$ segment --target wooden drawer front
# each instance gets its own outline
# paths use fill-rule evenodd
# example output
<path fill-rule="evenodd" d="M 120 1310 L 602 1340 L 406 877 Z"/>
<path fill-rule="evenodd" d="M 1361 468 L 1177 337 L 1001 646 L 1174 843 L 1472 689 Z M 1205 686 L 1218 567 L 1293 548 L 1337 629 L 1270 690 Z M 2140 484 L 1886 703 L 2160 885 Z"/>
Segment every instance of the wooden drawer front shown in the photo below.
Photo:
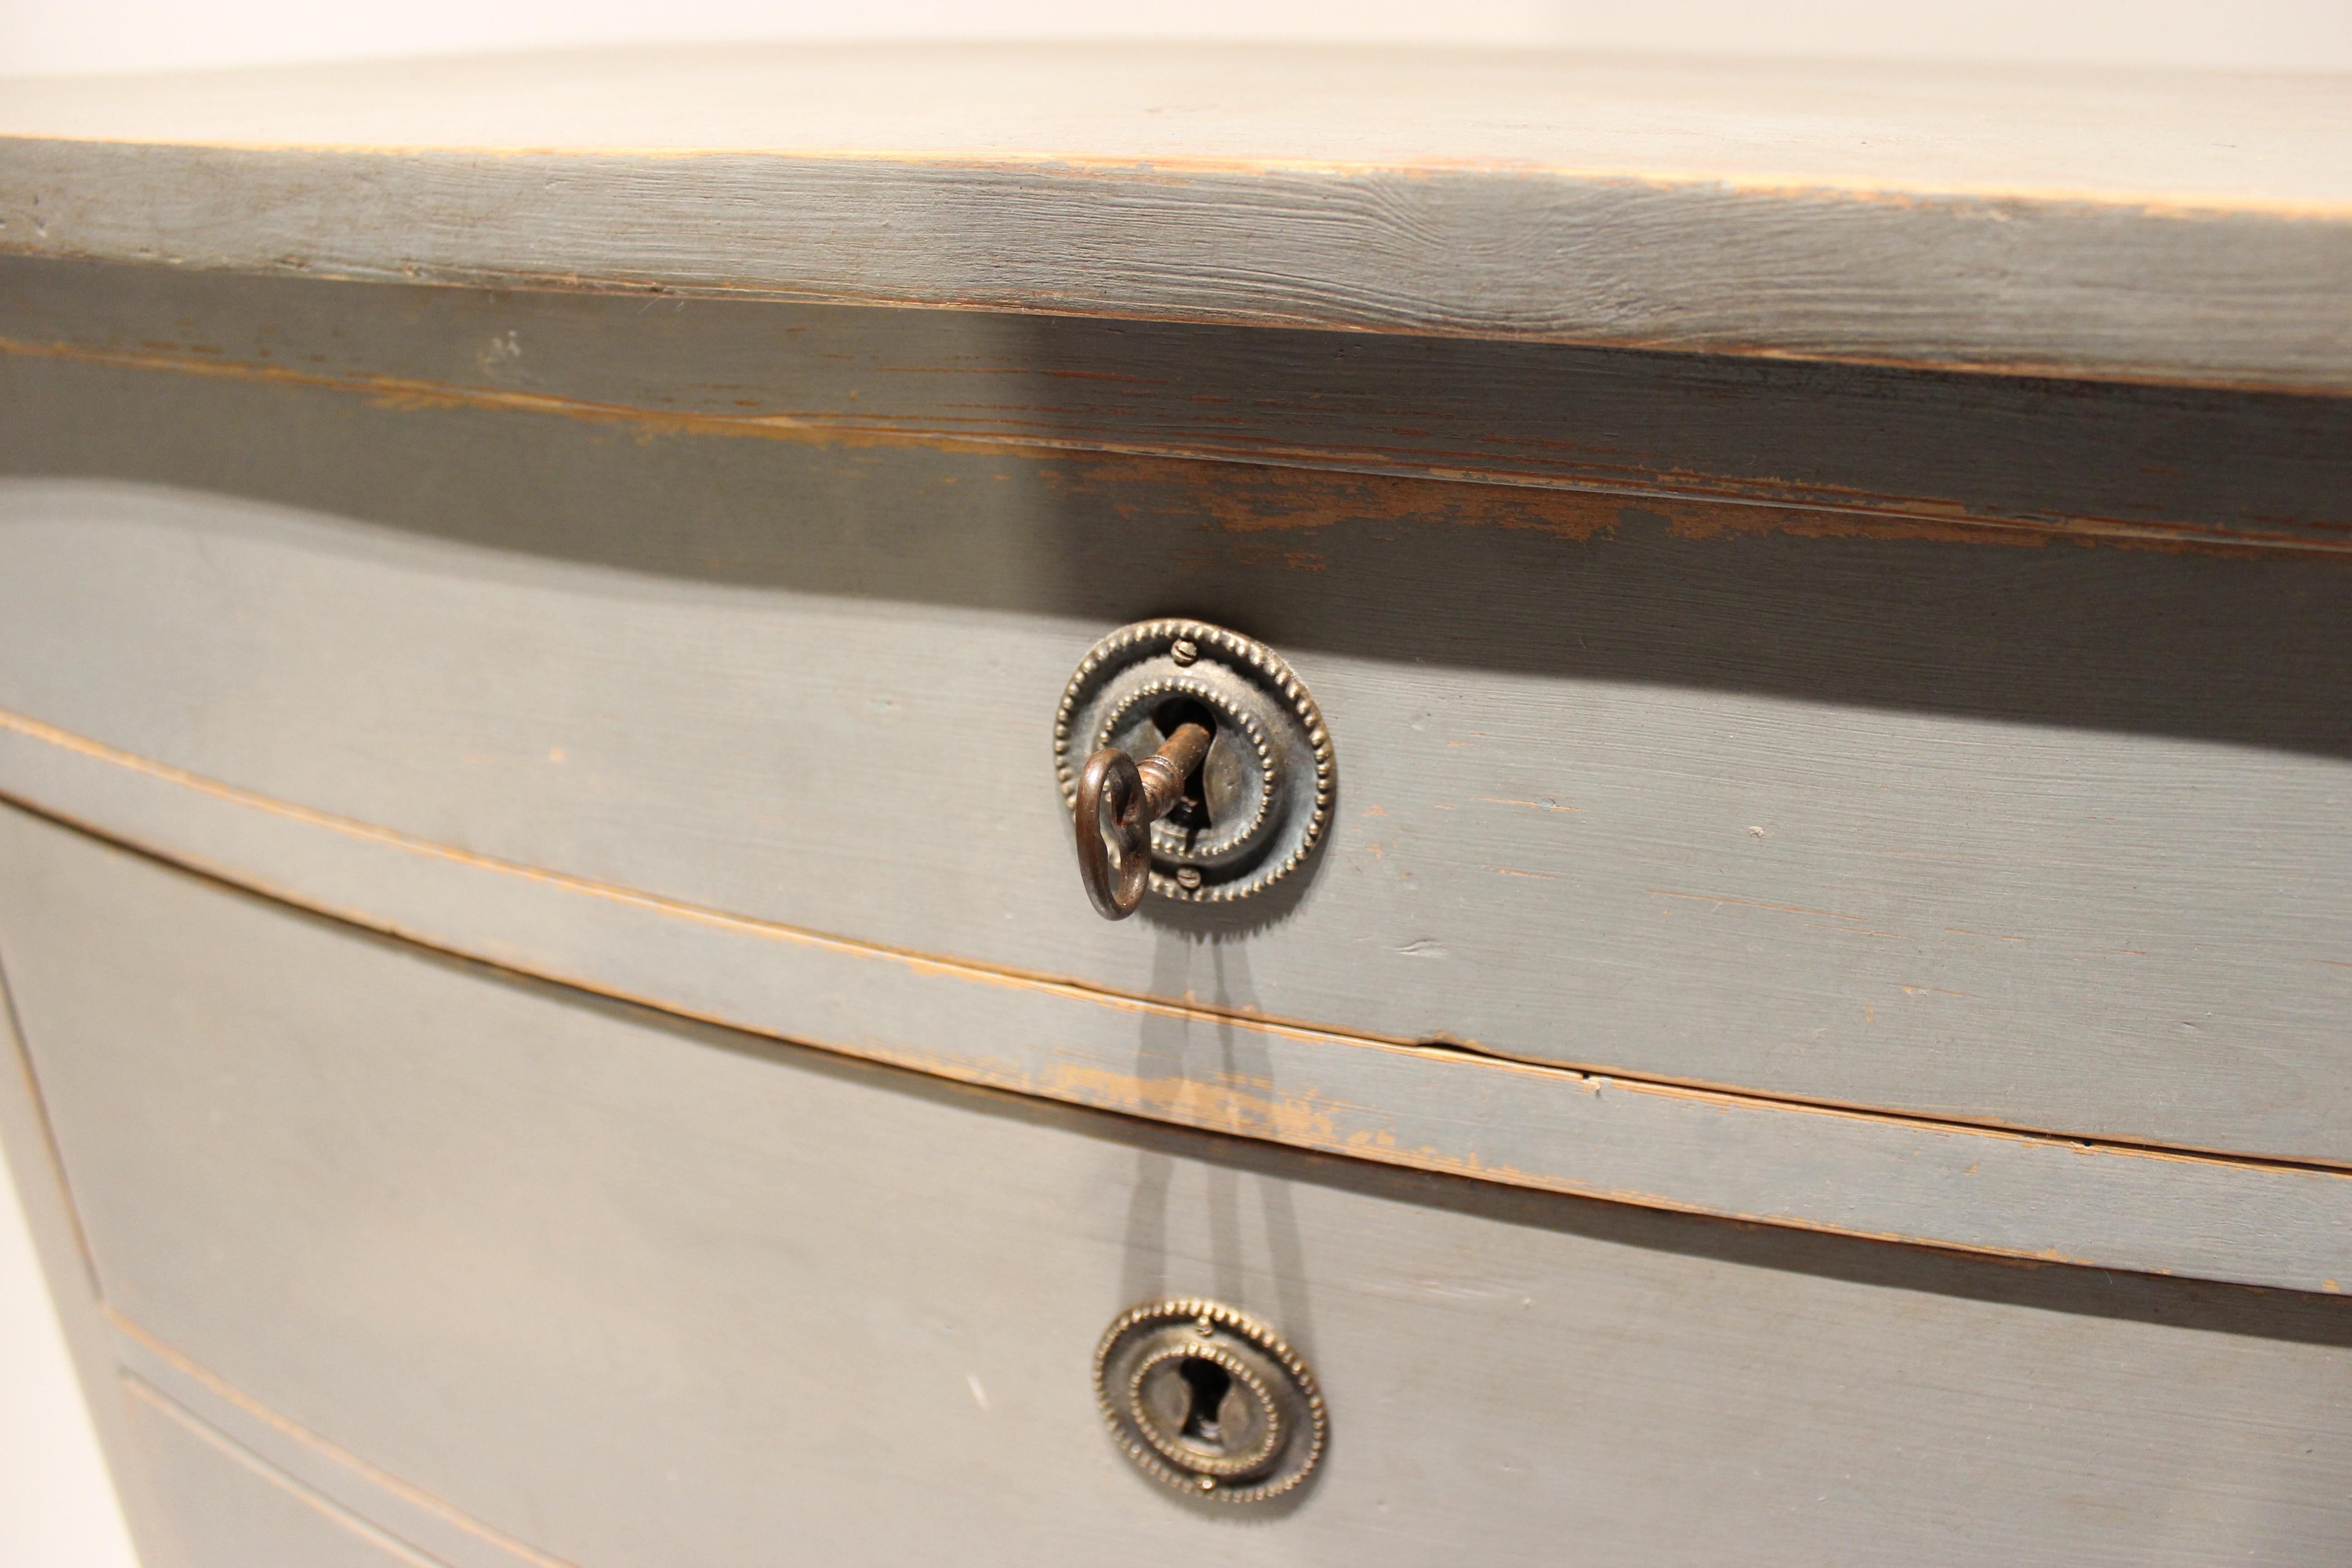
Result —
<path fill-rule="evenodd" d="M 110 1310 L 139 1343 L 527 1549 L 581 1565 L 735 1563 L 779 1552 L 819 1562 L 1428 1563 L 1947 1562 L 2317 1563 L 2352 1529 L 2352 1329 L 2338 1300 L 2177 1280 L 2011 1265 L 1410 1175 L 986 1093 L 666 1018 L 361 934 L 10 812 L 0 814 L 0 953 Z M 1179 1291 L 1216 1295 L 1271 1319 L 1307 1353 L 1332 1411 L 1328 1465 L 1292 1512 L 1250 1530 L 1180 1505 L 1129 1471 L 1099 1428 L 1086 1373 L 1096 1335 L 1127 1304 Z"/>
<path fill-rule="evenodd" d="M 230 784 L 476 854 L 866 943 L 1405 1040 L 1435 1037 L 1625 1075 L 2102 1138 L 2321 1162 L 2352 1161 L 2352 847 L 2326 826 L 2352 815 L 2351 574 L 2334 563 L 2036 545 L 2031 534 L 1864 538 L 1830 514 L 946 443 L 747 437 L 16 356 L 0 486 L 0 708 Z M 1289 655 L 1323 704 L 1339 755 L 1339 814 L 1313 872 L 1256 910 L 1105 924 L 1077 891 L 1048 749 L 1055 702 L 1078 657 L 1108 627 L 1171 609 L 1237 625 Z"/>

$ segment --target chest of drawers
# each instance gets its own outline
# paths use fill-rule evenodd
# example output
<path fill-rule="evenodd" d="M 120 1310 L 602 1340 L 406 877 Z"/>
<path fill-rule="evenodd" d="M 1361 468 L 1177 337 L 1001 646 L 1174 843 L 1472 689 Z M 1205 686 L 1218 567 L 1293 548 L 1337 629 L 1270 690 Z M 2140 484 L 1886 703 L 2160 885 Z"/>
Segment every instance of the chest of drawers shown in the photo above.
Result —
<path fill-rule="evenodd" d="M 2352 1333 L 2352 858 L 2335 826 L 2352 805 L 2352 138 L 2335 83 L 2018 78 L 1323 53 L 843 50 L 467 62 L 21 89 L 0 111 L 0 937 L 21 1062 L 4 1126 L 144 1551 L 157 1562 L 233 1563 L 1256 1562 L 2325 1561 L 2346 1536 Z M 1161 889 L 1114 923 L 1081 890 L 1054 750 L 1064 687 L 1108 634 L 1160 616 L 1234 628 L 1277 653 L 1325 726 L 1318 839 L 1291 873 L 1230 902 Z M 1328 1438 L 1300 1484 L 1258 1501 L 1174 1493 L 1106 1435 L 1089 1368 L 1107 1324 L 1161 1298 L 1229 1304 L 1309 1366 Z"/>

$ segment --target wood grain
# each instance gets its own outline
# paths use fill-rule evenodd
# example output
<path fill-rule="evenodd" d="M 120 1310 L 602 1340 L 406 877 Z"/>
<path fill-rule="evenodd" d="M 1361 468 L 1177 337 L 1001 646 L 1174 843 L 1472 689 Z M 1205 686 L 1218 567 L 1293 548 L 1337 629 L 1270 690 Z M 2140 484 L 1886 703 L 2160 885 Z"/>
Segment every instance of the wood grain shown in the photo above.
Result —
<path fill-rule="evenodd" d="M 182 268 L 0 256 L 0 352 L 330 389 L 422 404 L 515 409 L 782 440 L 913 440 L 1115 452 L 1565 488 L 1633 498 L 1711 498 L 1780 509 L 1792 528 L 1951 533 L 1954 522 L 1990 522 L 2114 542 L 2352 550 L 2352 498 L 2344 482 L 2352 401 L 1404 336 L 709 299 L 646 301 L 566 291 L 467 289 L 193 272 Z"/>
<path fill-rule="evenodd" d="M 746 1542 L 784 1542 L 819 1561 L 1427 1563 L 1434 1539 L 1481 1563 L 1675 1563 L 2321 1561 L 2346 1530 L 2352 1327 L 2339 1300 L 2032 1267 L 1653 1214 L 1321 1159 L 983 1092 L 663 1019 L 361 935 L 45 829 L 11 825 L 4 939 L 110 1303 L 181 1367 L 173 1395 L 210 1417 L 188 1368 L 548 1555 L 621 1568 L 739 1560 Z M 1218 1296 L 1274 1321 L 1313 1363 L 1333 1414 L 1329 1467 L 1292 1511 L 1246 1527 L 1181 1507 L 1129 1471 L 1100 1429 L 1084 1370 L 1102 1324 L 1134 1300 L 1192 1290 Z"/>
<path fill-rule="evenodd" d="M 1942 75 L 1906 92 L 1858 68 L 1743 84 L 1723 68 L 1557 60 L 1043 54 L 968 59 L 866 50 L 495 62 L 287 76 L 16 88 L 0 128 L 0 245 L 17 252 L 352 277 L 712 293 L 1366 330 L 2337 393 L 2352 390 L 2352 189 L 2345 95 L 2326 80 Z M 1038 92 L 1073 70 L 1098 79 Z"/>

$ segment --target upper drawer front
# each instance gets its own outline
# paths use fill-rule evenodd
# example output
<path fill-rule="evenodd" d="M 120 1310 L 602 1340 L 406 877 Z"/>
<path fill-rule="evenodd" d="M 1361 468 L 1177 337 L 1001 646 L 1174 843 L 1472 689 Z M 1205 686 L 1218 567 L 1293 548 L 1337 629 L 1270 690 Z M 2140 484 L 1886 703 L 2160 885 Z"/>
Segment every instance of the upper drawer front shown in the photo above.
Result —
<path fill-rule="evenodd" d="M 514 398 L 478 405 L 17 356 L 8 360 L 0 514 L 0 706 L 194 773 L 476 853 L 849 939 L 1401 1038 L 1437 1037 L 1623 1073 L 2096 1136 L 2325 1161 L 2352 1160 L 2352 847 L 2327 827 L 2352 808 L 2352 574 L 2328 562 L 2042 545 L 2024 532 L 1942 538 L 1811 513 L 1213 463 L 562 416 Z M 1338 817 L 1315 864 L 1262 907 L 1104 924 L 1078 892 L 1049 752 L 1055 702 L 1080 654 L 1112 626 L 1171 611 L 1237 626 L 1288 655 L 1321 702 L 1339 757 Z"/>
<path fill-rule="evenodd" d="M 1000 1096 L 663 1017 L 364 935 L 0 809 L 0 954 L 107 1303 L 149 1359 L 312 1438 L 404 1492 L 567 1563 L 625 1568 L 796 1559 L 835 1563 L 2322 1563 L 2352 1525 L 2352 1360 L 2339 1300 L 2084 1269 L 2038 1268 L 1429 1178 Z M 1271 1321 L 1310 1361 L 1330 1411 L 1328 1458 L 1292 1510 L 1248 1528 L 1181 1506 L 1129 1470 L 1103 1431 L 1087 1377 L 1097 1336 L 1124 1308 L 1161 1295 L 1213 1295 Z"/>

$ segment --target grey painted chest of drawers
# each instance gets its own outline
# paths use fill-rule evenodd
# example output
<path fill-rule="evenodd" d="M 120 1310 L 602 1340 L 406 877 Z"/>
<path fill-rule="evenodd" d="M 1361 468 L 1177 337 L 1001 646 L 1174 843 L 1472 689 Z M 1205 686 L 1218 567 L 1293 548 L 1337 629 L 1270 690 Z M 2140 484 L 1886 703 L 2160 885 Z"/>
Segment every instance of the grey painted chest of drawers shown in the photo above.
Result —
<path fill-rule="evenodd" d="M 2340 82 L 1707 68 L 1569 58 L 1062 49 L 652 53 L 14 87 L 0 103 L 0 942 L 13 1041 L 0 1121 L 140 1542 L 153 1563 L 2340 1563 L 2352 1549 L 2352 97 Z M 1088 907 L 1053 752 L 1065 682 L 1115 627 L 1175 616 L 1262 639 L 1314 694 L 1334 766 L 1319 841 L 1289 876 L 1230 903 L 1160 892 L 1115 923 Z M 1219 1301 L 1270 1327 L 1311 1373 L 1328 1434 L 1303 1483 L 1259 1502 L 1163 1486 L 1106 1433 L 1091 1365 L 1108 1324 L 1162 1298 Z"/>

